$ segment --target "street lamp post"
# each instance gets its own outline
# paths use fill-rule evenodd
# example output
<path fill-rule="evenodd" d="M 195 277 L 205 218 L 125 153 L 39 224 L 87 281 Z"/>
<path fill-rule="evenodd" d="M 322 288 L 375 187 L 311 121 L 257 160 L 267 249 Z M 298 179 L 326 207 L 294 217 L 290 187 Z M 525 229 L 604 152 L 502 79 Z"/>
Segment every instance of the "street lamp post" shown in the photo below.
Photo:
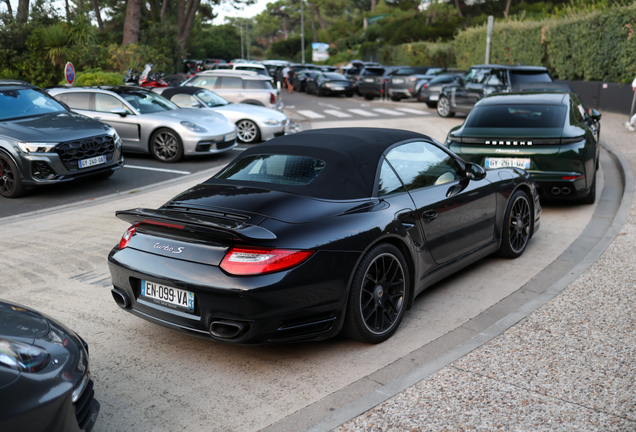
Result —
<path fill-rule="evenodd" d="M 303 4 L 303 0 L 300 0 L 301 10 L 301 48 L 302 64 L 305 64 L 305 58 L 304 39 L 304 15 Z"/>

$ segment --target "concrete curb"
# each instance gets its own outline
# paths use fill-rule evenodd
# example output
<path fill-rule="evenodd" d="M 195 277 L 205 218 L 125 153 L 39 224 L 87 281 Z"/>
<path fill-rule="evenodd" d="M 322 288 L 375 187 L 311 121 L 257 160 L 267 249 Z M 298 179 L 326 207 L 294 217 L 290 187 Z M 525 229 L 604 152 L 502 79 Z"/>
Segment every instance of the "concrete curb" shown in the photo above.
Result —
<path fill-rule="evenodd" d="M 537 309 L 552 299 L 561 292 L 596 262 L 620 232 L 630 211 L 634 193 L 634 177 L 631 167 L 625 157 L 603 142 L 600 144 L 607 150 L 619 170 L 622 181 L 623 191 L 619 207 L 614 216 L 610 226 L 586 255 L 570 269 L 566 269 L 563 275 L 545 291 L 537 295 L 510 313 L 475 336 L 458 345 L 432 360 L 410 372 L 381 387 L 352 403 L 336 411 L 302 430 L 302 432 L 308 432 L 329 431 L 351 420 L 396 395 L 483 345 L 513 326 Z M 593 217 L 586 229 L 596 222 Z M 267 429 L 276 430 L 276 425 Z M 585 230 L 579 239 L 586 235 Z M 594 215 L 600 212 L 598 207 Z"/>

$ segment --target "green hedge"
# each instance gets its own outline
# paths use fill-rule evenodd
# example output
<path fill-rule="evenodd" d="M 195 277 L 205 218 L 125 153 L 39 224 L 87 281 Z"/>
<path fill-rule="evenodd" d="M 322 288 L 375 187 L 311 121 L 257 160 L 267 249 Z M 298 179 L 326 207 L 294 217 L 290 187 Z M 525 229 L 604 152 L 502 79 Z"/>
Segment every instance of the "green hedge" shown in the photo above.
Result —
<path fill-rule="evenodd" d="M 496 21 L 493 30 L 490 62 L 500 64 L 544 65 L 549 69 L 554 78 L 569 80 L 603 81 L 628 83 L 632 81 L 636 75 L 636 5 L 560 18 L 555 18 L 538 21 L 522 21 L 516 20 Z M 476 64 L 483 64 L 485 59 L 486 25 L 475 28 L 471 28 L 461 32 L 456 36 L 454 44 L 458 67 L 464 69 Z"/>
<path fill-rule="evenodd" d="M 452 43 L 447 43 L 415 42 L 380 48 L 378 50 L 378 61 L 383 64 L 392 65 L 416 66 L 420 65 L 446 67 L 454 67 L 456 64 L 454 47 Z"/>
<path fill-rule="evenodd" d="M 90 86 L 113 85 L 122 85 L 123 81 L 124 75 L 120 73 L 102 71 L 101 69 L 88 69 L 90 70 L 81 71 L 76 74 L 76 78 L 73 84 L 75 86 Z M 62 85 L 67 82 L 63 80 L 58 83 Z"/>

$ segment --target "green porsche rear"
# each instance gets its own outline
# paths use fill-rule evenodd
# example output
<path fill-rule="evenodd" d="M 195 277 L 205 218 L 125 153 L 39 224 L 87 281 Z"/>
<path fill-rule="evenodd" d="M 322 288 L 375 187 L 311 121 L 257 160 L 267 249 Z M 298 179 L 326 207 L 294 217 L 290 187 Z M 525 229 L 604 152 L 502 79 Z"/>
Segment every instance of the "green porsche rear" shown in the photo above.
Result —
<path fill-rule="evenodd" d="M 447 137 L 446 146 L 466 161 L 479 164 L 488 170 L 506 167 L 522 168 L 531 174 L 542 197 L 559 199 L 578 200 L 587 203 L 593 203 L 595 199 L 596 171 L 598 167 L 599 149 L 600 114 L 592 109 L 589 115 L 575 93 L 561 91 L 524 92 L 493 95 L 482 99 L 471 112 L 463 125 L 453 128 Z"/>

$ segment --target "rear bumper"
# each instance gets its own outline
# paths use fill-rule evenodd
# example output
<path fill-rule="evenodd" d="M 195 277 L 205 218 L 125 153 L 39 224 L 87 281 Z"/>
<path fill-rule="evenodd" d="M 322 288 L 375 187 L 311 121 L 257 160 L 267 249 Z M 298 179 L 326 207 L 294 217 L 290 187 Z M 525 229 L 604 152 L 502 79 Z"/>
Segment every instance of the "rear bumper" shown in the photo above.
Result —
<path fill-rule="evenodd" d="M 256 344 L 281 343 L 302 340 L 320 340 L 335 336 L 341 327 L 350 276 L 359 257 L 359 253 L 347 252 L 317 252 L 303 264 L 289 271 L 259 276 L 234 277 L 227 274 L 217 266 L 177 260 L 129 248 L 120 251 L 116 246 L 111 252 L 108 259 L 114 289 L 127 298 L 127 304 L 118 303 L 125 310 L 149 321 L 195 336 L 239 344 Z M 193 292 L 195 296 L 195 308 L 193 312 L 178 309 L 154 300 L 141 297 L 141 279 Z M 247 331 L 235 337 L 223 338 L 211 334 L 210 325 L 216 322 L 231 322 L 246 325 Z"/>

